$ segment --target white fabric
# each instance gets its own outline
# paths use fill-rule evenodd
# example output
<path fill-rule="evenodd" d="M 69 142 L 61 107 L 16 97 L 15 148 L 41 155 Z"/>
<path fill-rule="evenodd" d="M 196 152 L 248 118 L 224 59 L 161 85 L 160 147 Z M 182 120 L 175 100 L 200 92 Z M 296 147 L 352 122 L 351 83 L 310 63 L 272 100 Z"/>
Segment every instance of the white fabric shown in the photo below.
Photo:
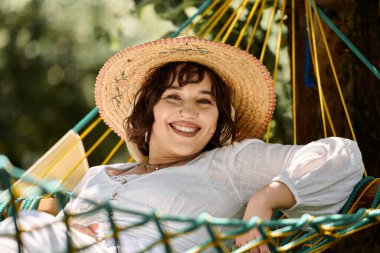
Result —
<path fill-rule="evenodd" d="M 359 182 L 363 173 L 363 166 L 360 152 L 355 142 L 341 138 L 327 138 L 304 145 L 291 145 L 267 144 L 259 140 L 247 140 L 207 152 L 203 153 L 185 165 L 163 169 L 147 174 L 130 178 L 127 183 L 118 182 L 110 178 L 105 171 L 106 168 L 123 169 L 131 168 L 137 164 L 120 164 L 92 167 L 73 192 L 73 196 L 79 196 L 70 200 L 65 210 L 71 213 L 81 213 L 90 210 L 94 205 L 84 199 L 89 199 L 96 204 L 109 200 L 114 208 L 126 208 L 138 211 L 147 212 L 157 209 L 164 214 L 177 216 L 196 217 L 205 212 L 217 217 L 234 218 L 240 218 L 244 210 L 245 206 L 251 196 L 259 189 L 271 182 L 278 181 L 285 183 L 295 196 L 297 202 L 290 210 L 283 210 L 288 217 L 298 217 L 306 212 L 315 215 L 326 215 L 338 212 L 348 198 L 355 184 Z M 140 241 L 141 246 L 160 237 L 155 224 L 149 224 L 136 228 L 129 233 L 124 233 L 122 237 L 122 247 L 126 247 L 128 238 Z M 173 241 L 176 252 L 183 252 L 210 238 L 205 230 L 197 231 Z M 75 222 L 84 225 L 88 225 L 92 223 L 101 223 L 101 232 L 105 233 L 109 230 L 108 219 L 108 213 L 100 211 L 95 214 L 77 217 Z M 114 211 L 113 218 L 118 225 L 125 226 L 140 219 L 136 216 Z M 183 224 L 167 222 L 164 227 L 171 232 L 183 228 Z M 57 219 L 64 217 L 62 211 Z"/>

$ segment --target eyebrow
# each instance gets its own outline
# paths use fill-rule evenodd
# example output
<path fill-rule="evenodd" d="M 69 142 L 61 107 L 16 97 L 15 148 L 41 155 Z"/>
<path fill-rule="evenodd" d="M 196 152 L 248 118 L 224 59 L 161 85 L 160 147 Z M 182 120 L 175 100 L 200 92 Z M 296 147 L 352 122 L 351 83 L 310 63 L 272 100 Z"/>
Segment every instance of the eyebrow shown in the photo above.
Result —
<path fill-rule="evenodd" d="M 199 93 L 208 95 L 213 96 L 213 93 L 210 91 L 205 90 L 201 90 Z M 176 87 L 170 86 L 172 87 L 167 88 L 167 90 L 180 90 L 183 88 L 181 87 Z"/>

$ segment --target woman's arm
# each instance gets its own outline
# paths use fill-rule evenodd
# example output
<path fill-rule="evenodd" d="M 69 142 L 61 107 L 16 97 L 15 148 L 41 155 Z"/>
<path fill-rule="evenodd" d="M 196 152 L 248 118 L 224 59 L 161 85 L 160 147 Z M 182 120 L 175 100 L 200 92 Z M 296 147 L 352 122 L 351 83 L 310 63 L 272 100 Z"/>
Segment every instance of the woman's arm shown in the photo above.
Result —
<path fill-rule="evenodd" d="M 303 214 L 308 213 L 316 216 L 337 213 L 347 200 L 352 189 L 361 179 L 363 172 L 363 165 L 360 151 L 356 142 L 341 138 L 333 137 L 319 140 L 302 146 L 282 146 L 257 143 L 258 147 L 254 149 L 253 155 L 242 152 L 241 156 L 248 160 L 241 169 L 237 183 L 237 188 L 241 190 L 241 196 L 248 200 L 248 205 L 243 219 L 248 219 L 255 215 L 263 219 L 270 219 L 274 209 L 281 209 L 288 218 L 299 217 Z M 273 172 L 273 168 L 279 168 L 276 176 L 254 193 L 254 188 L 259 180 L 254 181 L 255 177 L 250 177 L 250 172 L 265 179 L 264 174 Z M 253 230 L 237 239 L 237 245 L 241 245 L 259 236 L 258 230 Z M 247 195 L 250 186 L 253 192 Z M 280 155 L 286 152 L 290 155 Z M 286 151 L 287 147 L 290 152 Z"/>
<path fill-rule="evenodd" d="M 295 205 L 296 201 L 293 194 L 288 187 L 284 184 L 280 182 L 272 182 L 261 189 L 252 196 L 247 205 L 243 219 L 248 221 L 251 217 L 256 215 L 256 209 L 266 209 L 272 211 L 276 209 L 288 209 Z M 261 217 L 264 219 L 270 219 L 271 213 L 269 217 Z"/>
<path fill-rule="evenodd" d="M 250 199 L 247 205 L 243 218 L 243 220 L 248 220 L 254 216 L 258 216 L 262 219 L 267 220 L 271 218 L 274 209 L 288 209 L 295 205 L 296 201 L 293 194 L 286 185 L 280 182 L 272 182 L 262 188 L 253 195 Z M 236 245 L 239 247 L 262 235 L 255 229 L 236 238 Z M 260 252 L 270 252 L 265 244 L 256 249 L 253 249 L 249 252 L 253 253 Z"/>

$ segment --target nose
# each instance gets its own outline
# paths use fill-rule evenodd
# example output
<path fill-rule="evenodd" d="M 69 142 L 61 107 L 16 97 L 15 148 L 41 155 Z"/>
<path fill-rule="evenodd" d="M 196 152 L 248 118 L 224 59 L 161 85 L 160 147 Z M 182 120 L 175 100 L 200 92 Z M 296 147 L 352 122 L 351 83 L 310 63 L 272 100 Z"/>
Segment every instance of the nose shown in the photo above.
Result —
<path fill-rule="evenodd" d="M 179 115 L 184 118 L 195 119 L 199 116 L 199 113 L 195 105 L 193 105 L 189 103 L 184 103 L 186 104 L 183 104 L 182 108 L 179 108 Z"/>

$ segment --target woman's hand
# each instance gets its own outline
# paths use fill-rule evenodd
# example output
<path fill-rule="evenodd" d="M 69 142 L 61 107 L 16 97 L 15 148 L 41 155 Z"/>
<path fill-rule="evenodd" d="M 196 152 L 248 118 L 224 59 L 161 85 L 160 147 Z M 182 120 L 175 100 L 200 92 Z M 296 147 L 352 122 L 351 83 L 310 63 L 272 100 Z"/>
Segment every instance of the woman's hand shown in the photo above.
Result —
<path fill-rule="evenodd" d="M 98 239 L 98 232 L 99 224 L 97 223 L 93 223 L 87 226 L 85 226 L 78 224 L 71 224 L 70 227 L 75 229 L 80 232 L 90 236 L 96 239 Z"/>
<path fill-rule="evenodd" d="M 272 182 L 266 186 L 261 189 L 252 196 L 247 205 L 243 218 L 243 220 L 248 220 L 253 217 L 256 216 L 264 220 L 268 220 L 272 217 L 273 210 L 278 209 L 287 209 L 293 206 L 296 202 L 295 198 L 289 189 L 286 185 L 280 182 Z M 237 237 L 235 243 L 238 248 L 253 240 L 257 238 L 261 237 L 261 233 L 256 229 L 252 229 L 246 233 L 241 235 Z M 261 245 L 254 248 L 249 251 L 251 253 L 268 253 L 270 252 L 267 245 Z"/>
<path fill-rule="evenodd" d="M 243 220 L 248 220 L 254 216 L 256 216 L 264 220 L 267 220 L 271 218 L 272 214 L 272 209 L 265 204 L 267 203 L 259 203 L 259 201 L 256 195 L 254 195 L 250 200 L 248 204 L 244 215 Z M 237 247 L 241 247 L 249 242 L 262 236 L 258 229 L 252 229 L 246 233 L 241 235 L 237 237 L 235 243 Z M 252 253 L 268 253 L 270 252 L 266 244 L 253 248 L 248 252 Z"/>

